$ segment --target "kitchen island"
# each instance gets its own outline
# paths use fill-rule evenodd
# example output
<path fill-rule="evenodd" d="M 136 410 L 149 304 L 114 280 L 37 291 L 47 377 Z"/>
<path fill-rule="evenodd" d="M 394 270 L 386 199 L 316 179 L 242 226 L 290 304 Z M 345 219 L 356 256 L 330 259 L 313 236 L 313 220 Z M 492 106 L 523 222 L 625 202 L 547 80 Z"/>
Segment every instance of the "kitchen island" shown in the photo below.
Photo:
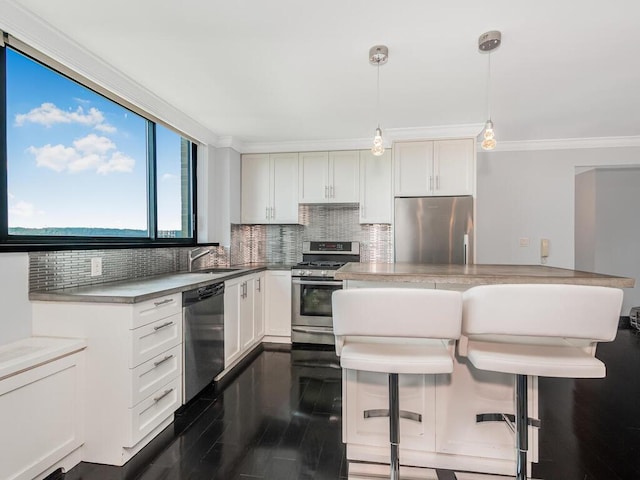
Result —
<path fill-rule="evenodd" d="M 515 455 L 513 435 L 503 422 L 475 423 L 476 415 L 482 413 L 514 413 L 514 375 L 476 370 L 465 357 L 455 355 L 453 374 L 441 375 L 400 375 L 400 409 L 422 414 L 422 423 L 401 418 L 400 458 L 403 478 L 436 478 L 432 467 L 487 474 L 512 475 L 515 471 Z M 350 263 L 336 271 L 336 279 L 344 280 L 345 288 L 383 287 L 448 289 L 462 291 L 477 285 L 498 284 L 555 283 L 630 288 L 635 285 L 635 279 L 538 265 L 429 265 L 402 263 Z M 388 417 L 365 418 L 363 411 L 388 408 L 388 375 L 354 370 L 343 370 L 343 440 L 346 444 L 351 478 L 360 474 L 389 472 Z M 529 417 L 538 418 L 538 377 L 529 377 Z M 538 462 L 538 429 L 529 428 L 529 462 Z M 466 473 L 457 473 L 458 479 L 485 478 Z M 463 346 L 466 341 L 463 337 L 456 347 Z M 514 322 L 519 316 L 514 311 Z"/>
<path fill-rule="evenodd" d="M 404 283 L 416 283 L 430 285 L 434 288 L 469 288 L 476 285 L 507 284 L 548 283 L 603 286 L 619 288 L 633 288 L 636 279 L 540 265 L 495 265 L 483 264 L 461 265 L 437 265 L 402 263 L 350 263 L 337 270 L 335 278 L 349 282 Z"/>

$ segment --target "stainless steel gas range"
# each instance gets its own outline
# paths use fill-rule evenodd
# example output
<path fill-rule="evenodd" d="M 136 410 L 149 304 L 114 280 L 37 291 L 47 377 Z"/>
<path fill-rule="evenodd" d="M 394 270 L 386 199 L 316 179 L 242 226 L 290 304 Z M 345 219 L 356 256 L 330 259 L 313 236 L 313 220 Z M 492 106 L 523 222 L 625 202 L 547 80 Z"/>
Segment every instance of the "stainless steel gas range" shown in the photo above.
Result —
<path fill-rule="evenodd" d="M 360 262 L 360 244 L 356 242 L 322 241 L 312 241 L 303 243 L 303 261 L 292 268 L 292 343 L 308 343 L 333 345 L 335 341 L 333 333 L 331 296 L 333 292 L 342 288 L 342 281 L 334 279 L 335 271 L 347 262 Z"/>

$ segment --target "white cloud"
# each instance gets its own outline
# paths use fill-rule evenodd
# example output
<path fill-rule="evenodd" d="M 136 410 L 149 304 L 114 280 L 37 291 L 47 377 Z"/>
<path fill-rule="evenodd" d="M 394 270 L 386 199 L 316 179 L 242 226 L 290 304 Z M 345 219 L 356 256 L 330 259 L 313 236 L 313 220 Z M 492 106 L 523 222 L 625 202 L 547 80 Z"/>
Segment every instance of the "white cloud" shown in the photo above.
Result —
<path fill-rule="evenodd" d="M 30 203 L 22 201 L 18 201 L 18 202 L 10 206 L 8 210 L 9 214 L 10 215 L 22 217 L 33 217 L 36 212 L 35 206 Z"/>
<path fill-rule="evenodd" d="M 76 160 L 78 155 L 75 149 L 71 147 L 66 147 L 60 144 L 53 146 L 48 144 L 42 147 L 37 147 L 31 146 L 26 150 L 36 157 L 36 163 L 38 167 L 43 167 L 51 169 L 58 172 L 64 171 L 70 163 Z"/>
<path fill-rule="evenodd" d="M 113 172 L 131 172 L 133 169 L 135 164 L 135 160 L 118 151 L 118 152 L 113 153 L 111 157 L 107 162 L 102 164 L 97 170 L 98 173 L 103 174 L 107 174 Z"/>
<path fill-rule="evenodd" d="M 135 160 L 119 151 L 114 142 L 105 137 L 89 134 L 88 136 L 75 140 L 72 148 L 59 144 L 53 146 L 49 144 L 42 147 L 30 147 L 26 150 L 35 156 L 37 166 L 51 169 L 57 172 L 67 171 L 73 173 L 89 170 L 93 170 L 100 174 L 106 174 L 114 172 L 127 173 L 133 171 Z"/>
<path fill-rule="evenodd" d="M 90 134 L 85 137 L 78 139 L 73 142 L 75 149 L 85 154 L 92 154 L 94 153 L 102 155 L 106 154 L 107 152 L 116 148 L 116 146 L 114 142 L 108 138 L 103 136 L 98 136 L 94 134 Z"/>
<path fill-rule="evenodd" d="M 117 128 L 109 124 L 105 123 L 97 124 L 94 128 L 99 131 L 105 133 L 115 133 L 117 130 Z"/>
<path fill-rule="evenodd" d="M 162 175 L 161 180 L 164 181 L 170 181 L 174 180 L 178 178 L 176 175 L 168 173 L 166 173 Z"/>
<path fill-rule="evenodd" d="M 92 106 L 86 113 L 82 106 L 78 106 L 76 110 L 64 111 L 51 102 L 46 102 L 24 114 L 17 114 L 15 117 L 15 126 L 22 126 L 26 123 L 35 123 L 50 127 L 56 124 L 68 124 L 75 123 L 87 126 L 91 126 L 105 133 L 114 133 L 118 130 L 105 122 L 104 114 L 96 108 Z"/>

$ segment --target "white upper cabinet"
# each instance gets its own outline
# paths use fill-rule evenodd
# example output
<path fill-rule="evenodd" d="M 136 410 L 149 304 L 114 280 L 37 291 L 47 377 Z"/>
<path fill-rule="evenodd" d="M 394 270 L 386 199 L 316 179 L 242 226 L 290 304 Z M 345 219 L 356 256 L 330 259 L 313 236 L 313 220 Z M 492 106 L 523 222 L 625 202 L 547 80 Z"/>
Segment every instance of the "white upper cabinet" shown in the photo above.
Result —
<path fill-rule="evenodd" d="M 333 151 L 331 152 L 308 152 L 300 153 L 299 170 L 299 203 L 357 203 L 359 199 L 359 151 Z"/>
<path fill-rule="evenodd" d="M 360 209 L 359 220 L 361 224 L 372 223 L 391 223 L 392 219 L 392 171 L 391 150 L 387 148 L 382 156 L 374 156 L 369 149 L 360 151 Z"/>
<path fill-rule="evenodd" d="M 474 139 L 456 139 L 452 140 L 442 140 L 394 143 L 395 187 L 395 196 L 435 196 L 472 195 L 474 190 Z"/>
<path fill-rule="evenodd" d="M 242 156 L 242 200 L 241 209 L 242 223 L 249 224 L 259 224 L 274 223 L 279 224 L 298 223 L 298 153 L 284 153 L 282 154 L 247 154 Z"/>

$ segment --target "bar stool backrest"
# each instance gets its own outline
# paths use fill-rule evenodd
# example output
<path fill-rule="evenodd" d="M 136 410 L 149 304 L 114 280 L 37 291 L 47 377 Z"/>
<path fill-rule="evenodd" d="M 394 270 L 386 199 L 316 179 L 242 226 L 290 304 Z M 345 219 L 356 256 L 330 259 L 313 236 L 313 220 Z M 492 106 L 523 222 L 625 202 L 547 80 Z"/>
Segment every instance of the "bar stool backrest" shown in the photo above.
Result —
<path fill-rule="evenodd" d="M 365 288 L 338 290 L 332 294 L 332 307 L 334 332 L 336 336 L 403 337 L 412 338 L 445 339 L 458 339 L 461 332 L 462 296 L 460 292 L 442 290 L 403 288 Z"/>
<path fill-rule="evenodd" d="M 577 339 L 588 339 L 594 341 L 612 341 L 616 334 L 622 305 L 623 293 L 621 289 L 596 286 L 553 284 L 510 284 L 506 285 L 490 285 L 474 287 L 464 292 L 462 332 L 465 336 L 478 335 L 499 335 L 545 337 L 559 337 Z"/>

